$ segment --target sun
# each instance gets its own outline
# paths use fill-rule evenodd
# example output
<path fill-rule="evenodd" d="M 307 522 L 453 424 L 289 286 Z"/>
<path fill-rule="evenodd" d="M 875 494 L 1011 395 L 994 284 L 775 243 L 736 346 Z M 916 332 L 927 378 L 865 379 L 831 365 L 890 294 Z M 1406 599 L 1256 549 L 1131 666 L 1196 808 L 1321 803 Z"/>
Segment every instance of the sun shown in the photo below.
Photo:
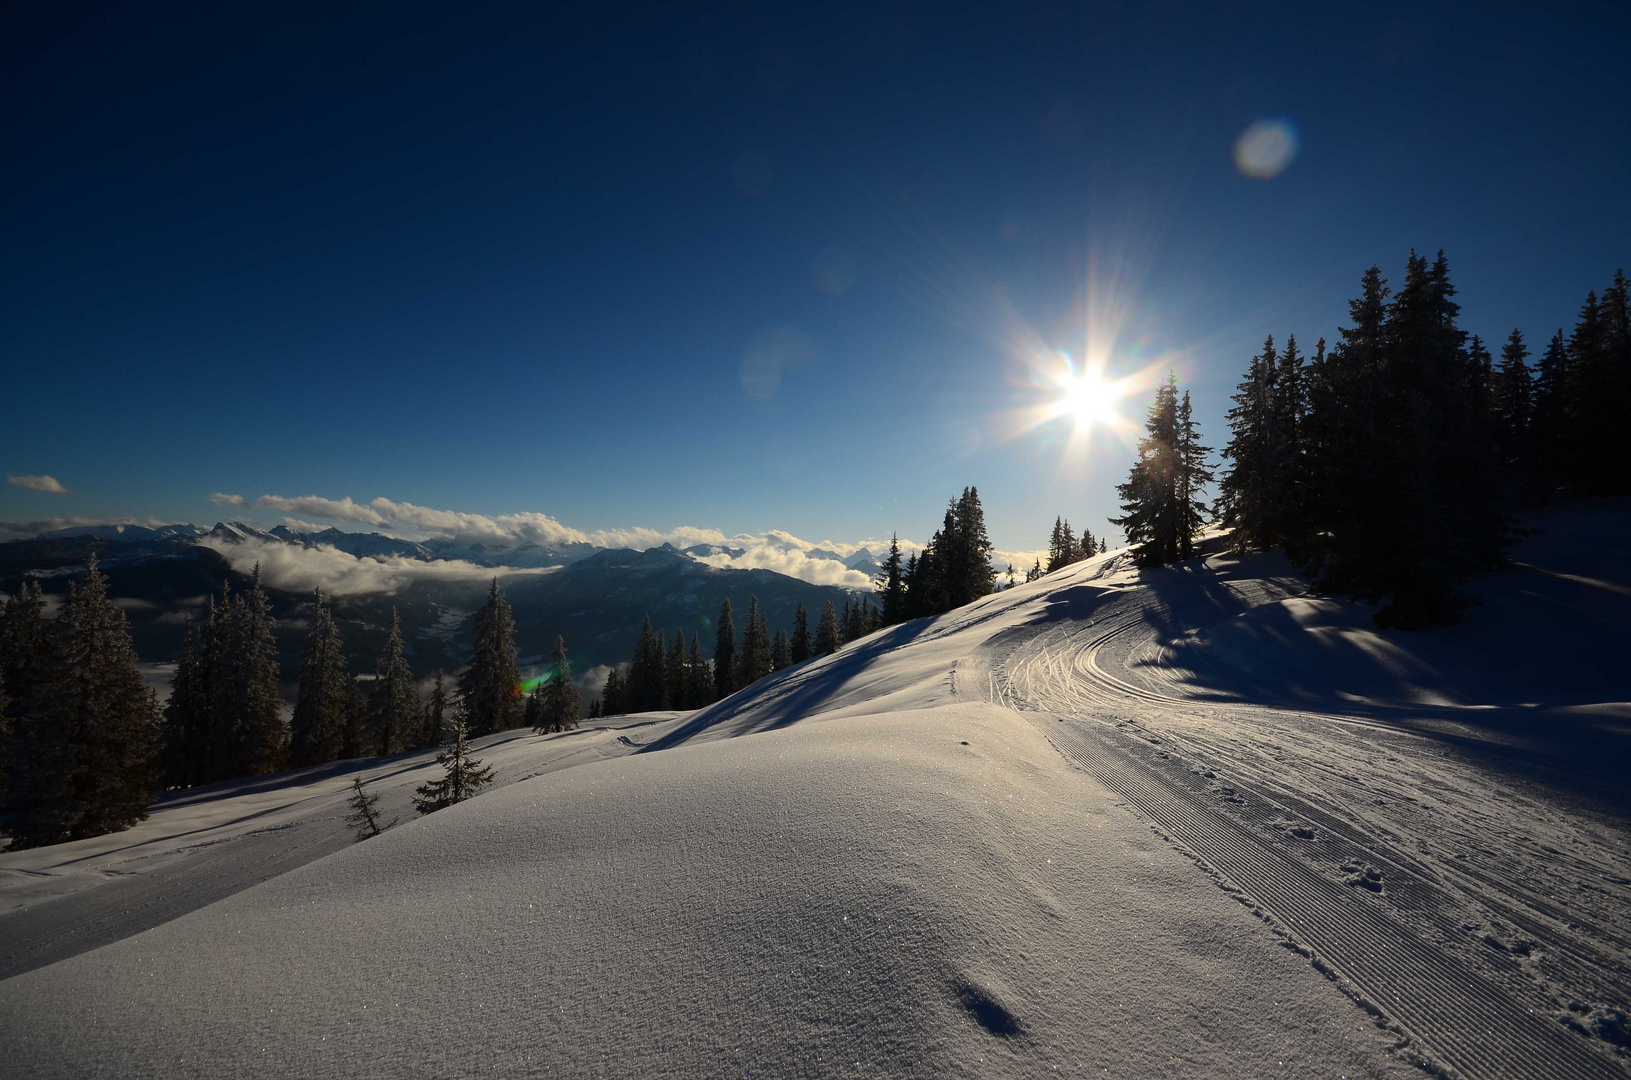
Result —
<path fill-rule="evenodd" d="M 1116 408 L 1121 396 L 1119 388 L 1114 384 L 1103 381 L 1096 373 L 1068 373 L 1058 378 L 1059 394 L 1057 405 L 1060 415 L 1070 417 L 1077 426 L 1089 427 L 1096 423 L 1106 422 L 1117 416 Z"/>
<path fill-rule="evenodd" d="M 1077 370 L 1068 363 L 1048 373 L 1050 397 L 1044 408 L 1047 420 L 1068 419 L 1076 430 L 1084 432 L 1098 425 L 1112 424 L 1121 418 L 1117 408 L 1125 389 L 1118 383 L 1104 380 L 1100 370 L 1090 367 L 1085 370 Z"/>

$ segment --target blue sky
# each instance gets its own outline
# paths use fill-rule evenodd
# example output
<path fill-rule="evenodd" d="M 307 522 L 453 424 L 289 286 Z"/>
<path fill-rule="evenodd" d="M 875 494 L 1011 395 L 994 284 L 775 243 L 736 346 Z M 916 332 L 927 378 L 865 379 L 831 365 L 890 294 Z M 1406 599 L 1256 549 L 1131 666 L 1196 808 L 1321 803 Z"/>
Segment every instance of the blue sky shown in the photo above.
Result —
<path fill-rule="evenodd" d="M 1209 443 L 1221 446 L 1227 395 L 1265 334 L 1333 337 L 1366 265 L 1396 276 L 1410 247 L 1447 250 L 1468 330 L 1499 340 L 1515 325 L 1542 342 L 1631 254 L 1631 108 L 1623 91 L 1630 16 L 1611 8 L 1492 11 L 1428 5 L 1352 8 L 1095 5 L 1049 8 L 750 5 L 698 14 L 630 7 L 572 19 L 527 5 L 283 9 L 42 6 L 0 15 L 0 101 L 8 132 L 0 166 L 0 359 L 8 391 L 0 454 L 7 476 L 55 476 L 67 494 L 0 484 L 0 520 L 114 516 L 202 521 L 228 516 L 209 493 L 390 500 L 485 515 L 544 513 L 580 530 L 682 526 L 852 541 L 891 533 L 924 540 L 961 486 L 978 484 L 1000 549 L 1040 547 L 1056 513 L 1101 530 L 1133 451 L 1104 428 L 1071 441 L 1064 421 L 1017 431 L 1036 367 L 1094 341 L 1113 374 L 1170 365 L 1193 394 Z M 1231 149 L 1251 123 L 1286 118 L 1301 149 L 1273 179 L 1242 176 Z"/>

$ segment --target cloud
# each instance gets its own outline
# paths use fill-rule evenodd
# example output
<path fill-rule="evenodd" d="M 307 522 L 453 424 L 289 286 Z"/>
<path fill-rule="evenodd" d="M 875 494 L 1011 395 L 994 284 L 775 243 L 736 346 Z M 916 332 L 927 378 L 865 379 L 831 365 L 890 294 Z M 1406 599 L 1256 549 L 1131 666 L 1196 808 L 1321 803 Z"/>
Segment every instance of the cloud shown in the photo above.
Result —
<path fill-rule="evenodd" d="M 360 522 L 378 527 L 392 526 L 413 540 L 437 539 L 464 545 L 479 543 L 497 552 L 529 543 L 556 550 L 574 545 L 642 550 L 668 543 L 682 549 L 702 545 L 716 545 L 741 552 L 699 556 L 699 561 L 726 569 L 767 569 L 812 583 L 862 589 L 870 587 L 870 576 L 814 552 L 830 552 L 846 559 L 864 549 L 880 562 L 888 550 L 888 540 L 810 542 L 778 529 L 761 534 L 726 534 L 722 530 L 689 526 L 661 529 L 642 527 L 585 531 L 568 526 L 548 514 L 531 512 L 491 515 L 440 509 L 378 497 L 361 504 L 348 497 L 336 500 L 315 496 L 292 498 L 266 494 L 255 501 L 258 506 L 335 521 Z M 1035 552 L 998 553 L 993 557 L 999 569 L 1012 559 L 1017 570 L 1029 566 Z M 903 557 L 922 550 L 922 544 L 904 538 L 899 542 Z M 298 525 L 307 532 L 315 529 L 302 522 Z M 297 519 L 284 518 L 294 528 Z M 450 565 L 445 559 L 431 565 Z"/>
<path fill-rule="evenodd" d="M 58 494 L 69 494 L 69 490 L 53 477 L 48 475 L 21 476 L 17 475 L 8 475 L 7 479 L 10 484 L 38 492 Z"/>
<path fill-rule="evenodd" d="M 209 496 L 210 502 L 215 505 L 225 507 L 243 507 L 247 504 L 244 496 L 216 492 Z"/>
<path fill-rule="evenodd" d="M 0 521 L 0 542 L 18 539 L 32 538 L 42 533 L 64 529 L 114 525 L 132 525 L 150 528 L 157 528 L 174 522 L 153 518 L 139 519 L 129 514 L 118 517 L 61 516 L 21 521 Z"/>
<path fill-rule="evenodd" d="M 459 560 L 425 561 L 400 557 L 360 558 L 327 546 L 306 547 L 283 543 L 254 540 L 233 543 L 207 537 L 199 542 L 217 552 L 239 573 L 248 573 L 258 562 L 265 583 L 280 590 L 302 593 L 317 587 L 332 595 L 394 594 L 417 581 L 484 583 L 494 577 L 536 576 L 556 572 L 560 567 L 525 569 L 483 566 Z"/>
<path fill-rule="evenodd" d="M 256 500 L 256 505 L 283 513 L 378 526 L 385 525 L 391 520 L 374 509 L 354 502 L 349 497 L 339 500 L 334 500 L 312 495 L 289 498 L 275 495 L 264 495 Z"/>

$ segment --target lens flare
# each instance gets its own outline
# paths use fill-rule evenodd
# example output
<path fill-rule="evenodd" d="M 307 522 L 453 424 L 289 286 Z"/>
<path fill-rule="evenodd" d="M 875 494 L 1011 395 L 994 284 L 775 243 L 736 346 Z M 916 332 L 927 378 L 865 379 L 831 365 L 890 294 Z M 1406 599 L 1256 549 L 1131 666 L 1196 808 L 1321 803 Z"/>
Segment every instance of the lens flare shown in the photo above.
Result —
<path fill-rule="evenodd" d="M 1290 120 L 1281 118 L 1259 120 L 1247 128 L 1235 142 L 1233 154 L 1236 167 L 1243 175 L 1256 179 L 1271 179 L 1279 175 L 1295 158 L 1300 147 L 1297 130 Z"/>

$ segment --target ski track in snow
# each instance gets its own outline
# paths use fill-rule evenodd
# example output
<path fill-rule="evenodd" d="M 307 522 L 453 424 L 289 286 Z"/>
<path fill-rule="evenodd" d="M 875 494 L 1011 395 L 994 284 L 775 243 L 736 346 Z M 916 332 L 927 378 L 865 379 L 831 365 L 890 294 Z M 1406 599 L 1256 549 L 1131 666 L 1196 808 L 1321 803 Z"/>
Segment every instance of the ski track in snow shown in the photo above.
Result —
<path fill-rule="evenodd" d="M 1072 607 L 1069 619 L 1024 625 L 999 633 L 983 647 L 987 698 L 1030 715 L 1067 758 L 1116 792 L 1166 836 L 1263 910 L 1364 1003 L 1398 1024 L 1434 1062 L 1467 1077 L 1624 1077 L 1604 1042 L 1579 1038 L 1576 1026 L 1592 1006 L 1631 1011 L 1631 907 L 1625 890 L 1627 831 L 1620 817 L 1529 777 L 1502 774 L 1455 745 L 1481 741 L 1447 710 L 1402 708 L 1400 717 L 1427 718 L 1415 729 L 1394 719 L 1227 702 L 1150 657 L 1187 624 L 1184 607 L 1213 609 L 1223 588 L 1239 612 L 1292 595 L 1301 583 L 1259 578 L 1230 582 L 1205 561 L 1168 571 L 1165 595 L 1126 587 L 1115 558 L 1078 573 L 1053 602 Z"/>

